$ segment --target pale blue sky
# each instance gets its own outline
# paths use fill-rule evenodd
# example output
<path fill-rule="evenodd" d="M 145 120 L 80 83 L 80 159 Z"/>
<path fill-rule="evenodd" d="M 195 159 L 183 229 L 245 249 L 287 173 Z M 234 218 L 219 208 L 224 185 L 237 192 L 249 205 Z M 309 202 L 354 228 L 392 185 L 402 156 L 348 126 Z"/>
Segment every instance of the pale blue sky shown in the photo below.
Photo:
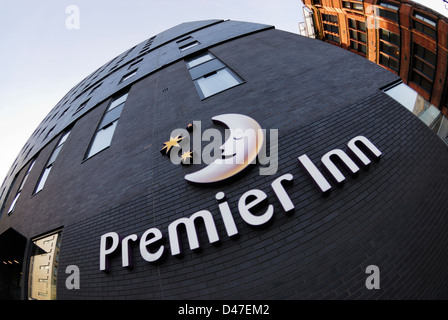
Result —
<path fill-rule="evenodd" d="M 213 19 L 227 19 L 263 23 L 273 25 L 278 29 L 298 33 L 298 22 L 302 20 L 301 1 L 295 0 L 125 0 L 0 0 L 0 38 L 1 42 L 0 59 L 1 68 L 0 85 L 0 185 L 21 149 L 37 126 L 62 97 L 74 86 L 92 72 L 119 54 L 150 37 L 178 24 L 189 21 Z M 80 18 L 80 30 L 69 30 L 65 27 L 68 16 L 66 8 L 71 5 L 75 5 L 79 8 Z"/>

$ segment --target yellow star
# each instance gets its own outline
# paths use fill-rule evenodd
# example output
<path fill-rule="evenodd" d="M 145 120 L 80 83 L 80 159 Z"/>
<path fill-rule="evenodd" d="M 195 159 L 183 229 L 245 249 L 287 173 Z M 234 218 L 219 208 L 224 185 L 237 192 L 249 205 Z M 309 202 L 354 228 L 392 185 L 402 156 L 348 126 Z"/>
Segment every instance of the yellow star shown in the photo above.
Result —
<path fill-rule="evenodd" d="M 159 151 L 163 154 L 168 154 L 173 146 L 174 147 L 179 146 L 179 144 L 177 143 L 183 139 L 179 134 L 177 137 L 170 137 L 170 140 L 166 142 L 164 142 L 164 147 Z"/>
<path fill-rule="evenodd" d="M 184 152 L 181 157 L 182 161 L 182 163 L 186 163 L 187 159 L 189 158 L 193 158 L 192 153 L 193 155 L 193 152 L 189 150 L 189 151 Z"/>

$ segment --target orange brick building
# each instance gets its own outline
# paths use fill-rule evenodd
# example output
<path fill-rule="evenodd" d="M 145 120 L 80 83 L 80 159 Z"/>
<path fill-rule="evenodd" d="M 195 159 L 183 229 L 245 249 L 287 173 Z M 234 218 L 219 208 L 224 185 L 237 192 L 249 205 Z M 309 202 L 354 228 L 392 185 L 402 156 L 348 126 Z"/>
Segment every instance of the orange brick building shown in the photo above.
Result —
<path fill-rule="evenodd" d="M 448 116 L 448 85 L 447 72 L 448 50 L 448 18 L 434 11 L 414 2 L 406 0 L 301 0 L 313 12 L 313 16 L 316 38 L 325 41 L 356 53 L 379 65 L 399 75 L 403 82 L 413 89 L 425 99 L 441 110 L 444 115 Z"/>

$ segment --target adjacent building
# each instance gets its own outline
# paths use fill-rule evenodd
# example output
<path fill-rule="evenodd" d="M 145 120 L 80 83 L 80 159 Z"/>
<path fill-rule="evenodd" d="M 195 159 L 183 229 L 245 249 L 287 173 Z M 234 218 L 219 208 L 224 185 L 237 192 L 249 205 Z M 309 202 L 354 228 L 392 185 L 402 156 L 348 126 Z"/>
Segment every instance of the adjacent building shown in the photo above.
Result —
<path fill-rule="evenodd" d="M 448 106 L 448 84 L 447 80 L 448 56 L 448 18 L 422 5 L 409 0 L 303 0 L 304 5 L 313 12 L 313 19 L 317 38 L 355 53 L 381 66 L 399 76 L 405 84 L 417 92 L 424 100 L 428 101 L 426 109 L 416 108 L 408 108 L 420 117 L 431 105 L 440 111 L 428 110 L 426 117 L 431 113 L 436 115 L 430 125 L 437 132 L 439 128 L 447 126 Z M 446 130 L 442 129 L 440 136 L 448 143 Z"/>

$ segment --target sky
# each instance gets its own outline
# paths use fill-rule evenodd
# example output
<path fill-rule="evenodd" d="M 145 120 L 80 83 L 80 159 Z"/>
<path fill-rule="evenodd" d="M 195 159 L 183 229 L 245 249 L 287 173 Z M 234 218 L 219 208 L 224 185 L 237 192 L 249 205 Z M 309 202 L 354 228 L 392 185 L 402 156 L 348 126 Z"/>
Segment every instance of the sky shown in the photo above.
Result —
<path fill-rule="evenodd" d="M 225 19 L 270 24 L 281 30 L 298 33 L 298 22 L 303 21 L 301 0 L 115 0 L 0 0 L 0 157 L 0 184 L 2 183 L 15 159 L 30 136 L 49 112 L 69 90 L 91 73 L 118 55 L 139 43 L 165 30 L 184 22 L 213 19 Z M 76 6 L 79 10 L 79 29 L 67 28 L 66 22 L 73 26 L 74 11 L 66 10 L 71 6 Z"/>

